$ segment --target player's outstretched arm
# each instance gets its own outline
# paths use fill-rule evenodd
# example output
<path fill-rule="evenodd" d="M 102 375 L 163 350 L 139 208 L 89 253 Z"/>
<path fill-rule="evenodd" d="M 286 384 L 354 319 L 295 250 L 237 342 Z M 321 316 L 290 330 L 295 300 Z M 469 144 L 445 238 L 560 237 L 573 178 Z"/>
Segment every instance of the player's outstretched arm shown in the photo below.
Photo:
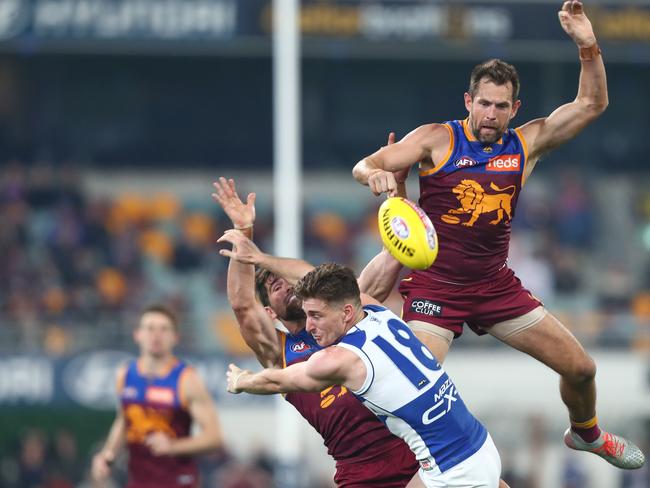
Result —
<path fill-rule="evenodd" d="M 281 365 L 281 346 L 273 322 L 263 307 L 255 297 L 255 268 L 253 264 L 236 259 L 230 259 L 227 277 L 227 295 L 239 325 L 242 338 L 255 354 L 259 362 L 266 368 Z M 242 202 L 237 193 L 234 180 L 221 177 L 214 183 L 215 193 L 211 196 L 222 208 L 231 220 L 234 227 L 239 230 L 231 230 L 228 238 L 223 240 L 233 244 L 233 250 L 242 254 L 250 253 L 250 247 L 256 248 L 251 240 L 255 217 L 255 194 L 249 194 L 246 205 Z M 244 249 L 244 245 L 250 243 L 248 250 Z"/>
<path fill-rule="evenodd" d="M 315 267 L 302 259 L 294 258 L 279 257 L 264 253 L 263 253 L 258 265 L 260 267 L 269 270 L 272 274 L 284 278 L 289 284 L 294 285 Z"/>
<path fill-rule="evenodd" d="M 395 284 L 399 276 L 402 266 L 385 248 L 381 248 L 383 249 L 368 263 L 359 276 L 358 283 L 361 292 L 371 296 L 381 302 L 387 299 Z M 396 191 L 396 196 L 404 198 L 407 198 L 406 180 L 407 180 L 411 167 L 410 166 L 393 174 L 397 184 Z M 387 146 L 394 144 L 395 140 L 395 132 L 390 132 L 388 137 Z"/>
<path fill-rule="evenodd" d="M 231 258 L 229 264 L 227 278 L 227 295 L 239 326 L 242 337 L 248 346 L 254 353 L 262 366 L 267 367 L 280 366 L 282 361 L 281 346 L 273 321 L 255 295 L 255 266 L 241 263 Z"/>
<path fill-rule="evenodd" d="M 157 432 L 147 437 L 145 442 L 155 456 L 174 455 L 193 455 L 218 449 L 223 443 L 222 433 L 219 427 L 216 408 L 211 396 L 200 377 L 193 368 L 187 368 L 181 378 L 180 389 L 182 400 L 187 406 L 193 421 L 199 426 L 200 432 L 194 436 L 175 438 L 168 437 L 165 433 Z"/>
<path fill-rule="evenodd" d="M 91 468 L 91 476 L 96 482 L 101 482 L 107 479 L 110 474 L 113 463 L 123 447 L 126 439 L 126 425 L 120 405 L 118 406 L 116 417 L 110 428 L 109 434 L 105 443 L 101 450 L 93 457 Z M 116 379 L 118 398 L 121 394 L 122 387 L 127 369 L 125 365 L 118 369 Z"/>
<path fill-rule="evenodd" d="M 531 121 L 520 128 L 529 146 L 529 161 L 534 161 L 547 152 L 572 139 L 591 122 L 604 112 L 608 105 L 608 94 L 605 68 L 591 23 L 584 12 L 582 1 L 565 1 L 558 15 L 561 26 L 577 45 L 581 64 L 578 92 L 574 101 L 558 108 L 545 118 Z"/>
<path fill-rule="evenodd" d="M 407 169 L 417 162 L 428 162 L 437 159 L 433 149 L 444 148 L 444 153 L 448 149 L 450 138 L 448 130 L 438 124 L 427 124 L 419 127 L 408 134 L 397 143 L 384 146 L 374 153 L 358 162 L 352 172 L 355 179 L 360 183 L 367 186 L 377 195 L 387 193 L 391 196 L 397 196 L 397 183 L 394 173 Z"/>
<path fill-rule="evenodd" d="M 217 242 L 228 242 L 234 245 L 232 250 L 224 249 L 220 250 L 220 254 L 227 257 L 244 264 L 251 264 L 258 267 L 266 269 L 275 275 L 283 278 L 293 285 L 298 281 L 306 274 L 313 269 L 312 265 L 301 259 L 278 257 L 264 253 L 249 239 L 244 235 L 235 230 L 227 230 L 222 237 L 217 240 Z"/>
<path fill-rule="evenodd" d="M 213 199 L 218 203 L 231 220 L 235 230 L 239 230 L 248 239 L 238 239 L 238 245 L 233 247 L 233 251 L 223 250 L 219 253 L 243 264 L 250 264 L 264 268 L 292 283 L 296 282 L 312 269 L 311 265 L 302 260 L 289 258 L 279 258 L 263 253 L 252 241 L 252 230 L 255 219 L 255 194 L 250 192 L 245 205 L 238 195 L 234 180 L 221 177 L 213 184 L 215 191 L 212 195 Z M 217 242 L 226 241 L 235 244 L 225 236 Z"/>
<path fill-rule="evenodd" d="M 314 354 L 306 361 L 294 364 L 284 369 L 268 369 L 255 373 L 246 370 L 242 370 L 233 364 L 229 365 L 229 369 L 227 373 L 227 390 L 231 393 L 239 393 L 244 392 L 263 395 L 294 392 L 318 392 L 332 385 L 344 385 L 356 390 L 362 383 L 355 378 L 361 373 L 365 376 L 365 366 L 359 358 L 349 351 L 335 347 L 329 347 Z"/>

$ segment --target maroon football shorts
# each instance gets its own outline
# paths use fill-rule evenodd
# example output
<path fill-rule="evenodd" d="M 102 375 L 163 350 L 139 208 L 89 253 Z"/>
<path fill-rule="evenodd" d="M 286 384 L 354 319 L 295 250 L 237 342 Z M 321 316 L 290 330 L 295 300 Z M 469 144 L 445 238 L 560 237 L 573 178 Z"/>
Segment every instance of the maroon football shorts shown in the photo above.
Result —
<path fill-rule="evenodd" d="M 404 299 L 402 318 L 405 322 L 416 320 L 436 325 L 454 332 L 455 337 L 459 337 L 463 331 L 464 322 L 478 335 L 487 334 L 485 329 L 501 322 L 520 317 L 543 304 L 528 291 L 510 268 L 504 267 L 488 280 L 479 283 L 462 285 L 448 283 L 432 279 L 423 273 L 413 273 L 399 283 L 399 291 Z"/>
<path fill-rule="evenodd" d="M 420 466 L 411 450 L 404 444 L 403 448 L 387 450 L 383 455 L 374 457 L 373 459 L 358 463 L 337 462 L 334 480 L 338 488 L 366 488 L 370 487 L 385 488 L 404 488 L 418 472 Z"/>

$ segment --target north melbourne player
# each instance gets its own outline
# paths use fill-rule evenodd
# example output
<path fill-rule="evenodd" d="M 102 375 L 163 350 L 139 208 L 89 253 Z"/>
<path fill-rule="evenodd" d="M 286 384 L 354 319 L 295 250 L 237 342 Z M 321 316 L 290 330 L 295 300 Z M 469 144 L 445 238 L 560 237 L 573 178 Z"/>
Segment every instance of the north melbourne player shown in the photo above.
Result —
<path fill-rule="evenodd" d="M 426 487 L 449 487 L 496 488 L 499 484 L 501 466 L 499 454 L 484 426 L 469 412 L 459 395 L 456 387 L 435 358 L 401 319 L 367 295 L 361 295 L 355 276 L 349 268 L 334 264 L 325 264 L 317 267 L 300 280 L 294 290 L 306 314 L 306 330 L 323 349 L 313 354 L 305 361 L 280 369 L 269 368 L 257 373 L 242 370 L 231 364 L 228 373 L 228 391 L 235 393 L 245 392 L 257 394 L 300 392 L 317 392 L 335 385 L 347 388 L 383 421 L 389 430 L 406 442 L 420 463 L 419 474 Z"/>

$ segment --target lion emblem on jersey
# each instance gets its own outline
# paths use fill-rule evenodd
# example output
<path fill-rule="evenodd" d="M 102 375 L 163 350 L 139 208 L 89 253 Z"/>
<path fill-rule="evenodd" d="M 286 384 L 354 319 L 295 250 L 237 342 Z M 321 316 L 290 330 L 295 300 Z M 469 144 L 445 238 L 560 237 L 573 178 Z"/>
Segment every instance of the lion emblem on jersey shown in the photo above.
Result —
<path fill-rule="evenodd" d="M 471 216 L 467 222 L 462 222 L 462 225 L 471 227 L 481 215 L 486 213 L 497 212 L 497 217 L 489 222 L 493 226 L 504 220 L 506 214 L 509 221 L 512 217 L 512 209 L 511 202 L 516 190 L 516 185 L 511 185 L 505 188 L 500 188 L 491 181 L 490 188 L 495 191 L 500 192 L 495 194 L 488 194 L 479 183 L 473 180 L 463 179 L 452 191 L 456 196 L 460 203 L 460 208 L 448 210 L 448 214 L 440 216 L 442 220 L 448 223 L 460 223 L 460 219 L 454 215 L 463 214 L 470 214 Z"/>

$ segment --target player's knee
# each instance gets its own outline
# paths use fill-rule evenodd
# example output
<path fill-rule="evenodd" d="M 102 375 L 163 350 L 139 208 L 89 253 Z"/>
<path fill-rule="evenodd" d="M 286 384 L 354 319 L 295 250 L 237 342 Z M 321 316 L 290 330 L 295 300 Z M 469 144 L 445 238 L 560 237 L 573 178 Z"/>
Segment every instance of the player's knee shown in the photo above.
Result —
<path fill-rule="evenodd" d="M 590 382 L 594 380 L 596 373 L 596 365 L 593 359 L 585 353 L 575 360 L 567 375 L 570 382 L 576 384 L 581 384 Z"/>

